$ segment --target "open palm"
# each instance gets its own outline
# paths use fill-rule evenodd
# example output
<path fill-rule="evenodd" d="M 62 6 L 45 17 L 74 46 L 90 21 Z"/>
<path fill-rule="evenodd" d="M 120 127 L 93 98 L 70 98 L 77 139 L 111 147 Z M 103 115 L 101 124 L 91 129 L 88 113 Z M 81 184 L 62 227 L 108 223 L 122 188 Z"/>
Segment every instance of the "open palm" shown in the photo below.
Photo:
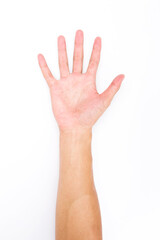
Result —
<path fill-rule="evenodd" d="M 43 75 L 46 80 L 49 87 L 51 96 L 53 113 L 59 126 L 60 130 L 67 130 L 77 128 L 91 128 L 97 120 L 107 108 L 110 104 L 114 96 L 119 89 L 122 81 L 124 78 L 124 74 L 121 74 L 116 77 L 109 86 L 103 93 L 99 94 L 96 88 L 96 74 L 98 66 L 100 60 L 101 44 L 101 38 L 97 37 L 94 42 L 91 56 L 88 67 L 86 73 L 82 73 L 83 67 L 83 30 L 77 30 L 75 38 L 75 42 L 73 60 L 73 68 L 72 73 L 69 72 L 69 68 L 67 55 L 65 38 L 62 35 L 58 37 L 58 52 L 59 62 L 60 76 L 60 80 L 55 79 L 48 67 L 44 57 L 42 54 L 38 54 L 38 61 Z"/>

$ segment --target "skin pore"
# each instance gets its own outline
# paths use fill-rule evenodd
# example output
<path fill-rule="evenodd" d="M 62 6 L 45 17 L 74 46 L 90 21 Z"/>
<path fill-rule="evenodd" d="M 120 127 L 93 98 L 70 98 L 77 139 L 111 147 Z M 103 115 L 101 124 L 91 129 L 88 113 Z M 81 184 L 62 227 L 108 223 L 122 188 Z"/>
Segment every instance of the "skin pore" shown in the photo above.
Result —
<path fill-rule="evenodd" d="M 38 62 L 44 77 L 49 87 L 51 98 L 52 109 L 59 128 L 59 140 L 60 160 L 59 179 L 56 209 L 56 224 L 55 229 L 56 240 L 102 240 L 102 231 L 100 210 L 96 190 L 94 184 L 92 164 L 91 142 L 92 138 L 92 127 L 110 104 L 114 96 L 119 89 L 125 74 L 121 74 L 114 78 L 114 79 L 106 90 L 100 94 L 96 90 L 96 74 L 100 59 L 101 45 L 101 38 L 97 36 L 94 42 L 92 52 L 87 71 L 83 74 L 83 44 L 84 38 L 82 30 L 76 30 L 73 59 L 73 66 L 72 73 L 69 72 L 69 69 L 65 38 L 61 34 L 58 38 L 58 56 L 60 75 L 60 80 L 55 79 L 49 68 L 43 55 L 38 53 Z"/>

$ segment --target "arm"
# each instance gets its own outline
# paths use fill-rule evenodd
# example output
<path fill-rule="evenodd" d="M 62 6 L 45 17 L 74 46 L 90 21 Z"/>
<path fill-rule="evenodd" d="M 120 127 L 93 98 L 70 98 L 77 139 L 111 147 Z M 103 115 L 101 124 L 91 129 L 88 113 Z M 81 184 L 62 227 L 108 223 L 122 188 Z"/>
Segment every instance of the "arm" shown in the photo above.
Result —
<path fill-rule="evenodd" d="M 95 84 L 97 68 L 100 60 L 101 42 L 101 38 L 97 37 L 94 43 L 91 58 L 86 73 L 82 73 L 83 55 L 83 32 L 80 30 L 76 32 L 74 53 L 73 60 L 73 70 L 71 74 L 69 71 L 65 39 L 63 36 L 59 36 L 58 41 L 58 50 L 60 74 L 60 80 L 55 79 L 50 71 L 42 54 L 37 55 L 40 67 L 49 87 L 51 96 L 53 113 L 58 124 L 60 132 L 59 138 L 60 142 L 60 161 L 59 180 L 56 210 L 56 240 L 102 240 L 102 232 L 100 211 L 96 192 L 94 184 L 92 166 L 91 142 L 92 138 L 92 128 L 95 123 L 107 108 L 110 104 L 114 96 L 119 89 L 124 76 L 123 74 L 117 76 L 103 93 L 99 94 L 96 89 L 96 84 Z"/>
<path fill-rule="evenodd" d="M 78 240 L 83 239 L 94 239 L 98 240 L 102 239 L 101 226 L 101 222 L 100 213 L 96 191 L 94 185 L 93 178 L 92 165 L 91 146 L 91 142 L 92 134 L 91 129 L 85 130 L 86 131 L 79 129 L 68 132 L 60 132 L 60 172 L 58 193 L 57 200 L 56 227 L 56 232 L 57 240 L 62 239 L 74 239 Z"/>

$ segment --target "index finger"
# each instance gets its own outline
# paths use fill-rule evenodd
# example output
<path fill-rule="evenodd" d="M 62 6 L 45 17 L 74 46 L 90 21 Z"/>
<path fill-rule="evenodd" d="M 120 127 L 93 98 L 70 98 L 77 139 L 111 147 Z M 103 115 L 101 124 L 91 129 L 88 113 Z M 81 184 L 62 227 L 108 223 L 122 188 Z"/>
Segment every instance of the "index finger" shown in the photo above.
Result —
<path fill-rule="evenodd" d="M 95 76 L 97 71 L 98 65 L 100 60 L 101 44 L 101 38 L 99 37 L 97 37 L 94 42 L 91 56 L 89 64 L 87 69 L 87 73 L 88 73 Z"/>

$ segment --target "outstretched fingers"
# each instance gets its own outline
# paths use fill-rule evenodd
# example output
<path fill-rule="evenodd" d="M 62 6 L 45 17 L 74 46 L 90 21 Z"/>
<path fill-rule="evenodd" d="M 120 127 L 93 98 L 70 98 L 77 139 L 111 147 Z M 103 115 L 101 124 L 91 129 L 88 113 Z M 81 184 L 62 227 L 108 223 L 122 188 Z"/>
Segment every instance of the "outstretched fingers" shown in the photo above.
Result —
<path fill-rule="evenodd" d="M 56 80 L 53 76 L 49 68 L 43 55 L 42 54 L 38 54 L 38 62 L 41 69 L 43 75 L 49 87 L 53 85 Z"/>
<path fill-rule="evenodd" d="M 66 46 L 66 42 L 64 36 L 60 35 L 58 38 L 58 58 L 60 74 L 60 78 L 67 77 L 69 74 L 69 69 L 68 60 Z"/>
<path fill-rule="evenodd" d="M 82 73 L 83 67 L 83 37 L 84 39 L 83 35 L 83 31 L 81 30 L 77 30 L 75 37 L 74 51 L 73 60 L 73 67 L 72 71 L 78 73 Z"/>
<path fill-rule="evenodd" d="M 124 74 L 121 74 L 116 77 L 114 79 L 106 90 L 99 95 L 103 105 L 105 109 L 104 110 L 109 106 L 114 96 L 117 92 L 118 91 L 125 76 Z"/>
<path fill-rule="evenodd" d="M 87 74 L 88 73 L 95 76 L 97 71 L 98 66 L 100 61 L 101 45 L 101 39 L 100 37 L 96 37 L 95 41 L 94 42 L 91 56 L 87 70 Z"/>

